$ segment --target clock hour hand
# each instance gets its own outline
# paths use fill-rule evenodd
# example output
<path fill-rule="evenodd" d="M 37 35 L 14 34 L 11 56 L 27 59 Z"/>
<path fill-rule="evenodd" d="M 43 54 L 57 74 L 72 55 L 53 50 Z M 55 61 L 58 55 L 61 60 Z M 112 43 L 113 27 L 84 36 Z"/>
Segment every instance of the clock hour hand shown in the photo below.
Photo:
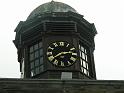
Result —
<path fill-rule="evenodd" d="M 68 52 L 63 52 L 63 54 L 73 53 L 70 51 Z"/>

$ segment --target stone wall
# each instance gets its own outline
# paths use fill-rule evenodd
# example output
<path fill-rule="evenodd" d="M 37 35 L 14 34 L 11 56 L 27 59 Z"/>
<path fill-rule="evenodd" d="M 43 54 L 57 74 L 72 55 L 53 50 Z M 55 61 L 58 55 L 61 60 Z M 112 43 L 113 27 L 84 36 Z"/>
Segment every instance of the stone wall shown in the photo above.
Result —
<path fill-rule="evenodd" d="M 110 80 L 55 80 L 51 79 L 53 80 L 43 79 L 11 79 L 1 78 L 0 81 L 0 93 L 124 93 L 124 81 Z"/>

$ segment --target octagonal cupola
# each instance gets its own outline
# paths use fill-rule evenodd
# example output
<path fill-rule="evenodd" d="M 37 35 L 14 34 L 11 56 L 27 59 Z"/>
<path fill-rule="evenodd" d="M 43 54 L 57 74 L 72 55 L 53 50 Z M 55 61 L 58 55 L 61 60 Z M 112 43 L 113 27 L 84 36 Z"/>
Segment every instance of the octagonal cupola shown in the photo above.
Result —
<path fill-rule="evenodd" d="M 23 79 L 24 78 L 35 78 L 54 79 L 61 79 L 65 78 L 70 79 L 96 79 L 95 67 L 94 60 L 94 55 L 93 53 L 95 48 L 94 37 L 97 34 L 94 24 L 89 23 L 88 21 L 84 19 L 82 15 L 78 14 L 75 9 L 68 5 L 60 2 L 51 1 L 51 2 L 46 3 L 41 5 L 32 11 L 30 15 L 28 17 L 26 21 L 21 21 L 18 25 L 15 30 L 16 33 L 15 40 L 13 41 L 17 49 L 18 57 L 18 61 L 20 64 L 20 71 Z"/>

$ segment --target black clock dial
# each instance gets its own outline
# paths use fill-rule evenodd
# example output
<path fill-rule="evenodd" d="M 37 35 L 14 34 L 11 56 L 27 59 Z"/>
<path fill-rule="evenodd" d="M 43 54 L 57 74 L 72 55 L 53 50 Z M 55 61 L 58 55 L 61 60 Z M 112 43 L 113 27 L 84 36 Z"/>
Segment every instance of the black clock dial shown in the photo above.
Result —
<path fill-rule="evenodd" d="M 67 42 L 61 41 L 57 42 L 55 42 L 50 44 L 47 49 L 47 56 L 49 61 L 53 64 L 59 67 L 65 67 L 70 66 L 76 62 L 77 57 L 77 53 L 75 47 Z"/>

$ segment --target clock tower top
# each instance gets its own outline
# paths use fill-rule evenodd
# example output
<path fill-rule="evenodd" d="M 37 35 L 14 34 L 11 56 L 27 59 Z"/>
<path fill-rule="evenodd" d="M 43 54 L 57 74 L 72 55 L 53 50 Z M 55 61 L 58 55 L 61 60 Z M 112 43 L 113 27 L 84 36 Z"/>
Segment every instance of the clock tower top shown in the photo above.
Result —
<path fill-rule="evenodd" d="M 61 79 L 65 78 L 72 79 L 96 79 L 95 67 L 94 60 L 94 55 L 93 53 L 95 48 L 94 37 L 95 36 L 97 32 L 96 33 L 95 25 L 90 23 L 86 20 L 84 19 L 82 15 L 78 14 L 75 9 L 68 5 L 60 2 L 56 2 L 52 1 L 41 5 L 32 11 L 30 15 L 28 17 L 26 21 L 21 21 L 18 25 L 15 30 L 16 34 L 15 40 L 13 41 L 17 49 L 18 53 L 18 61 L 20 64 L 20 70 L 22 78 L 33 78 L 54 79 Z"/>

